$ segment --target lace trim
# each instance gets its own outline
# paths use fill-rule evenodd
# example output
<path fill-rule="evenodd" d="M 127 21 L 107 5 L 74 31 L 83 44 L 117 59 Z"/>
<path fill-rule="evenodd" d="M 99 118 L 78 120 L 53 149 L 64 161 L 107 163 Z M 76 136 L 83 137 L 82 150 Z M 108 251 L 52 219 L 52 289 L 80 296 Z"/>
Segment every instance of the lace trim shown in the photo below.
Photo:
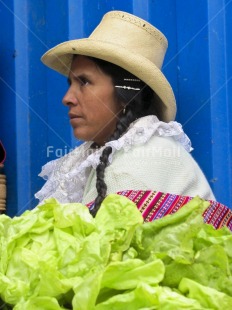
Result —
<path fill-rule="evenodd" d="M 86 142 L 61 158 L 51 161 L 42 167 L 42 172 L 38 175 L 42 177 L 47 181 L 41 189 L 41 190 L 34 195 L 41 203 L 46 199 L 53 197 L 62 203 L 71 202 L 81 202 L 82 200 L 84 189 L 87 179 L 92 168 L 96 169 L 99 162 L 100 155 L 105 147 L 110 146 L 113 148 L 109 158 L 109 162 L 112 163 L 113 157 L 116 152 L 121 149 L 128 151 L 135 145 L 145 144 L 153 135 L 172 137 L 177 141 L 179 141 L 188 152 L 192 151 L 191 142 L 187 136 L 183 131 L 182 126 L 178 123 L 174 121 L 167 123 L 159 121 L 157 117 L 153 115 L 150 115 L 139 119 L 131 124 L 129 128 L 125 134 L 117 140 L 111 141 L 107 143 L 102 147 L 100 149 L 94 150 L 90 148 L 92 142 Z"/>

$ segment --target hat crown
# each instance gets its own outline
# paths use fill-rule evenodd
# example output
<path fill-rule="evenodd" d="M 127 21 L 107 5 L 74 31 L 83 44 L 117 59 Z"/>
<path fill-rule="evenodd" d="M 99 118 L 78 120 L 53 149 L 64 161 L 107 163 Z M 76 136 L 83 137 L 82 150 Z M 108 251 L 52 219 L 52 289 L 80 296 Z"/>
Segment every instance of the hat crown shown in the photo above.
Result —
<path fill-rule="evenodd" d="M 156 65 L 160 69 L 161 69 L 168 44 L 166 37 L 156 28 L 152 25 L 146 21 L 140 18 L 125 12 L 117 11 L 112 11 L 105 14 L 102 19 L 99 25 L 95 29 L 92 33 L 89 38 L 95 40 L 101 41 L 107 44 L 107 43 L 115 45 L 115 49 L 122 47 L 127 50 L 131 53 L 141 54 L 140 55 L 146 58 Z"/>

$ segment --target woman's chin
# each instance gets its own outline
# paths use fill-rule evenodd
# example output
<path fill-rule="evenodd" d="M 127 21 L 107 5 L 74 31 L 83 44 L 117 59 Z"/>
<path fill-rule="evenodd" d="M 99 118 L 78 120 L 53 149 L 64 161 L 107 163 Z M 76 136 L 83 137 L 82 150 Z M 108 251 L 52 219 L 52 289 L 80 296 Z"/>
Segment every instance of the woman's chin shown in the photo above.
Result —
<path fill-rule="evenodd" d="M 90 131 L 82 130 L 82 128 L 78 127 L 80 128 L 75 127 L 73 129 L 73 133 L 76 139 L 87 142 L 89 141 L 94 142 L 100 146 L 105 144 L 109 135 L 96 135 L 96 131 L 92 132 Z"/>
<path fill-rule="evenodd" d="M 83 133 L 80 129 L 74 128 L 73 129 L 73 133 L 76 139 L 87 142 L 88 141 L 94 141 L 92 140 L 93 138 L 93 137 L 84 132 Z"/>
<path fill-rule="evenodd" d="M 77 130 L 73 130 L 73 133 L 76 139 L 83 141 L 88 141 L 82 136 L 84 135 L 82 135 L 78 132 L 75 131 Z"/>

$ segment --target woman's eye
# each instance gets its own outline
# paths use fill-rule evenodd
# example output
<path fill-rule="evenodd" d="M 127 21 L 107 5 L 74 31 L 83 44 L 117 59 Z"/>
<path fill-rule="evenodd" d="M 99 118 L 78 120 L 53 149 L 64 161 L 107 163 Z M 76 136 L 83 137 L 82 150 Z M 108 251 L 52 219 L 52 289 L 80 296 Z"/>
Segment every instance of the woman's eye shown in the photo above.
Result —
<path fill-rule="evenodd" d="M 90 82 L 85 78 L 80 78 L 80 82 L 81 86 L 84 86 L 88 84 Z"/>

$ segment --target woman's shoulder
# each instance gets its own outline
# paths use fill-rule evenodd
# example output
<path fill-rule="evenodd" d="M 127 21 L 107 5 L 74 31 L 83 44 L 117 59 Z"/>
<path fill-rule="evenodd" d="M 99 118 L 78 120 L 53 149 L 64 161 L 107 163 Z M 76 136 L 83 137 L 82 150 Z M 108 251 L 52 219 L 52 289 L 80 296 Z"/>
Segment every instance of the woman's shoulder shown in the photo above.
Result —
<path fill-rule="evenodd" d="M 173 137 L 168 137 L 153 135 L 149 140 L 144 143 L 132 145 L 129 149 L 121 149 L 115 152 L 113 161 L 117 161 L 121 158 L 126 161 L 139 159 L 142 160 L 151 160 L 155 158 L 161 158 L 165 160 L 165 158 L 170 160 L 171 158 L 180 160 L 180 158 L 188 157 L 193 158 L 178 140 L 177 142 Z"/>
<path fill-rule="evenodd" d="M 152 154 L 163 157 L 170 157 L 178 159 L 183 158 L 192 158 L 191 154 L 192 148 L 191 149 L 187 149 L 179 142 L 181 141 L 176 140 L 175 137 L 162 136 L 153 136 L 148 142 L 142 146 L 140 146 L 140 148 L 148 151 Z"/>
<path fill-rule="evenodd" d="M 151 138 L 146 144 L 138 146 L 140 147 L 149 148 L 176 148 L 174 149 L 179 148 L 182 150 L 186 150 L 184 151 L 188 153 L 188 152 L 179 141 L 176 140 L 175 137 L 169 136 L 163 136 L 155 135 L 151 137 Z"/>
<path fill-rule="evenodd" d="M 175 121 L 167 123 L 158 120 L 158 118 L 154 115 L 148 115 L 150 116 L 143 117 L 139 119 L 133 123 L 131 125 L 125 134 L 117 140 L 108 142 L 105 146 L 112 146 L 113 152 L 123 150 L 127 152 L 128 151 L 141 148 L 166 147 L 171 147 L 173 148 L 182 147 L 188 152 L 192 151 L 191 142 L 188 137 L 184 132 L 181 125 Z"/>

